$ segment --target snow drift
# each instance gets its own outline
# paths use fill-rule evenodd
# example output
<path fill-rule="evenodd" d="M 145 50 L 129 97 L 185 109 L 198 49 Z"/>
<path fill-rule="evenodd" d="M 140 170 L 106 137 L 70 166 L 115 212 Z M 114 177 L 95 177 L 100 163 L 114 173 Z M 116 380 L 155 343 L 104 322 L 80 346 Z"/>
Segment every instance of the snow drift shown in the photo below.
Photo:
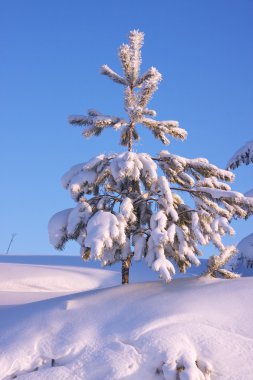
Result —
<path fill-rule="evenodd" d="M 76 290 L 87 287 L 96 282 L 98 286 L 110 286 L 115 279 L 115 272 L 106 277 L 103 270 L 93 269 L 93 279 L 89 276 L 91 268 L 82 268 L 82 275 L 79 268 L 61 266 L 59 276 L 66 274 L 60 289 L 59 277 L 55 276 L 55 288 L 59 292 L 53 294 L 54 284 L 52 275 L 48 284 L 45 277 L 45 285 L 41 293 L 36 283 L 36 276 L 41 286 L 39 273 L 57 274 L 58 266 L 17 265 L 13 263 L 8 275 L 8 280 L 2 280 L 6 288 L 0 292 L 1 309 L 0 320 L 0 379 L 5 380 L 16 377 L 21 380 L 44 380 L 48 379 L 61 380 L 115 380 L 119 379 L 140 380 L 170 379 L 191 380 L 206 379 L 239 380 L 252 378 L 253 334 L 252 328 L 253 308 L 253 278 L 243 278 L 231 281 L 218 279 L 202 278 L 181 278 L 168 285 L 160 281 L 143 283 L 77 292 L 73 293 L 74 287 L 72 283 L 66 296 L 67 288 L 73 280 L 77 280 Z M 5 293 L 18 295 L 20 300 L 19 304 L 6 305 Z M 29 283 L 30 291 L 24 293 L 18 285 L 22 283 L 25 287 Z M 40 294 L 45 294 L 46 287 L 51 298 L 42 300 Z M 20 270 L 19 278 L 21 282 L 16 278 Z M 23 294 L 25 298 L 22 304 Z"/>

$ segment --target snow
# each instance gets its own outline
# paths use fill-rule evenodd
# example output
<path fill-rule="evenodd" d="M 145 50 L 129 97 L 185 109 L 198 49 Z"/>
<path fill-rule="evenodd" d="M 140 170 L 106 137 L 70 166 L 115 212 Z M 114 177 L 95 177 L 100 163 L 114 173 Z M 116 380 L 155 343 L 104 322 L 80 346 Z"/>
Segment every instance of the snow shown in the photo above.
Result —
<path fill-rule="evenodd" d="M 238 192 L 232 191 L 223 190 L 212 188 L 202 187 L 200 186 L 196 188 L 198 189 L 196 190 L 209 193 L 212 197 L 217 199 L 222 198 L 230 198 L 236 200 L 244 197 L 243 194 Z"/>
<path fill-rule="evenodd" d="M 252 197 L 253 199 L 253 189 L 252 189 L 248 191 L 244 194 L 246 197 Z"/>
<path fill-rule="evenodd" d="M 242 147 L 238 149 L 230 159 L 227 164 L 226 167 L 230 169 L 234 169 L 241 165 L 242 163 L 248 165 L 248 164 L 253 162 L 253 140 L 245 143 Z"/>
<path fill-rule="evenodd" d="M 136 218 L 137 219 L 134 213 L 134 209 L 132 201 L 129 197 L 125 197 L 121 203 L 120 208 L 120 213 L 122 214 L 126 221 L 128 221 L 132 223 L 136 222 Z"/>
<path fill-rule="evenodd" d="M 61 181 L 64 188 L 68 188 L 70 182 L 72 178 L 80 172 L 83 168 L 85 164 L 83 163 L 79 163 L 81 164 L 77 164 L 72 167 L 71 168 L 71 169 L 62 176 Z"/>
<path fill-rule="evenodd" d="M 138 155 L 132 152 L 125 152 L 123 153 L 118 155 L 113 159 L 111 160 L 110 164 L 111 172 L 115 181 L 119 181 L 128 176 L 130 179 L 134 180 L 138 180 L 140 176 L 140 171 L 142 170 L 143 166 L 141 162 L 138 158 Z"/>
<path fill-rule="evenodd" d="M 6 380 L 16 377 L 21 380 L 115 380 L 119 379 L 140 380 L 163 380 L 201 380 L 206 379 L 219 380 L 248 380 L 252 378 L 253 332 L 252 328 L 253 308 L 253 279 L 249 277 L 235 280 L 225 280 L 199 277 L 179 278 L 167 285 L 160 281 L 118 285 L 120 277 L 118 271 L 106 270 L 82 265 L 79 257 L 49 256 L 18 256 L 0 255 L 1 268 L 0 287 L 0 376 L 1 380 Z M 147 269 L 140 263 L 134 263 L 133 272 L 135 278 Z"/>
<path fill-rule="evenodd" d="M 142 261 L 141 260 L 144 254 L 146 247 L 147 240 L 145 236 L 142 234 L 135 234 L 134 237 L 133 241 L 134 243 L 134 260 L 138 261 Z"/>
<path fill-rule="evenodd" d="M 118 273 L 114 271 L 98 269 L 99 268 L 90 268 L 55 266 L 26 264 L 0 263 L 1 272 L 0 283 L 0 294 L 1 304 L 5 303 L 8 305 L 18 303 L 31 302 L 32 300 L 52 298 L 63 294 L 90 290 L 96 288 L 112 286 L 120 282 L 120 277 Z"/>
<path fill-rule="evenodd" d="M 52 245 L 57 246 L 55 247 L 60 246 L 66 234 L 68 219 L 68 218 L 70 214 L 73 209 L 69 207 L 69 209 L 64 210 L 57 213 L 53 215 L 53 216 L 50 220 L 48 226 L 49 236 L 49 240 Z"/>
<path fill-rule="evenodd" d="M 94 171 L 82 170 L 72 178 L 69 184 L 69 188 L 73 199 L 77 199 L 79 196 L 84 190 L 88 185 L 92 185 L 95 181 L 97 177 L 97 173 Z"/>
<path fill-rule="evenodd" d="M 192 215 L 192 228 L 196 237 L 196 238 L 200 244 L 204 245 L 208 244 L 207 243 L 199 227 L 199 218 L 197 213 L 195 212 L 193 212 Z"/>
<path fill-rule="evenodd" d="M 148 154 L 144 153 L 139 153 L 138 156 L 139 160 L 140 160 L 143 166 L 143 176 L 151 183 L 156 182 L 157 178 L 157 166 L 156 164 L 151 158 Z"/>
<path fill-rule="evenodd" d="M 243 255 L 249 259 L 253 260 L 253 233 L 241 240 L 242 241 L 238 244 L 237 248 L 239 252 L 243 254 Z"/>
<path fill-rule="evenodd" d="M 237 246 L 238 254 L 233 257 L 228 262 L 226 265 L 226 268 L 240 274 L 242 276 L 253 276 L 253 233 L 251 233 L 251 234 L 242 239 Z"/>
<path fill-rule="evenodd" d="M 86 246 L 91 248 L 91 257 L 97 259 L 101 258 L 103 254 L 104 249 L 112 249 L 115 244 L 123 245 L 126 241 L 125 233 L 122 233 L 121 228 L 122 224 L 115 215 L 110 212 L 99 210 L 89 219 L 87 226 L 87 237 L 85 242 Z"/>
<path fill-rule="evenodd" d="M 81 223 L 85 223 L 86 224 L 90 216 L 91 216 L 92 210 L 91 206 L 86 202 L 82 201 L 84 202 L 77 204 L 78 205 L 74 208 L 73 208 L 68 217 L 67 226 L 67 233 L 69 236 L 73 236 Z"/>

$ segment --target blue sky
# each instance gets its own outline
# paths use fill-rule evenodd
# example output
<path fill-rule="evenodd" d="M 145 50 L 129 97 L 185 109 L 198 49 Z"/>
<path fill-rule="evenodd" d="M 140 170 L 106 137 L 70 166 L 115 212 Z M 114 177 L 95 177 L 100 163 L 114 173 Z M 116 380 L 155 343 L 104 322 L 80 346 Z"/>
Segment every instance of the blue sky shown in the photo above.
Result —
<path fill-rule="evenodd" d="M 79 129 L 68 125 L 67 115 L 85 113 L 88 108 L 95 108 L 107 114 L 123 115 L 122 88 L 99 74 L 99 66 L 106 63 L 116 70 L 121 70 L 116 54 L 120 44 L 127 41 L 127 34 L 132 28 L 145 32 L 145 44 L 143 50 L 143 71 L 153 65 L 163 74 L 163 80 L 150 105 L 158 111 L 158 118 L 179 120 L 181 126 L 189 132 L 186 142 L 173 141 L 167 149 L 179 155 L 190 157 L 205 157 L 218 166 L 224 167 L 232 154 L 245 142 L 253 139 L 253 0 L 186 0 L 128 1 L 110 0 L 106 1 L 26 0 L 0 0 L 0 47 L 1 51 L 0 70 L 1 176 L 0 253 L 5 253 L 12 233 L 18 233 L 9 252 L 20 254 L 48 254 L 57 252 L 48 244 L 47 223 L 53 213 L 74 205 L 69 195 L 61 186 L 60 177 L 74 164 L 83 162 L 102 152 L 121 151 L 118 143 L 119 135 L 108 130 L 98 138 L 84 140 Z M 238 168 L 234 189 L 244 192 L 253 187 L 253 166 Z M 143 130 L 141 142 L 136 149 L 156 154 L 164 147 L 147 132 Z M 232 241 L 238 241 L 253 230 L 253 218 L 246 221 L 237 221 L 234 225 L 238 234 Z M 79 248 L 74 242 L 65 248 L 65 253 L 78 254 Z"/>

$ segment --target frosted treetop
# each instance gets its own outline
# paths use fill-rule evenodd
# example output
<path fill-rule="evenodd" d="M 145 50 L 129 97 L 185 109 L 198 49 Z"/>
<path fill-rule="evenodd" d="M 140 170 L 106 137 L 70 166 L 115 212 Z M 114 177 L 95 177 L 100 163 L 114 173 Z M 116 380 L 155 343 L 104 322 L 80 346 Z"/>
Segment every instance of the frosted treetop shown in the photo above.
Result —
<path fill-rule="evenodd" d="M 115 82 L 124 86 L 124 102 L 125 110 L 128 115 L 128 120 L 117 116 L 105 115 L 93 109 L 89 110 L 87 116 L 77 115 L 69 117 L 69 123 L 85 127 L 83 134 L 85 137 L 89 137 L 100 134 L 105 127 L 113 127 L 115 130 L 122 129 L 120 143 L 124 146 L 128 146 L 129 150 L 132 150 L 132 140 L 137 141 L 139 137 L 136 127 L 139 124 L 144 126 L 151 130 L 154 136 L 162 141 L 163 144 L 170 144 L 167 135 L 183 140 L 187 137 L 187 132 L 183 129 L 179 127 L 179 122 L 170 120 L 160 121 L 154 119 L 157 111 L 147 108 L 148 104 L 157 88 L 162 77 L 158 70 L 154 67 L 149 68 L 143 75 L 140 74 L 141 56 L 141 49 L 144 39 L 144 33 L 134 30 L 129 33 L 129 44 L 124 44 L 120 46 L 118 54 L 124 74 L 120 75 L 114 71 L 107 65 L 103 65 L 101 69 L 102 74 L 107 76 Z"/>

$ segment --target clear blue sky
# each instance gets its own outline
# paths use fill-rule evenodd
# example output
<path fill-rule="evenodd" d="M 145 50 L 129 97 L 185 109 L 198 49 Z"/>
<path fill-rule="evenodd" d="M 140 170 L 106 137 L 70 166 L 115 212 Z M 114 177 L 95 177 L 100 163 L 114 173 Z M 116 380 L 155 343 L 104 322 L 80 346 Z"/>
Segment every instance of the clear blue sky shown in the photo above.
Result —
<path fill-rule="evenodd" d="M 117 49 L 121 43 L 126 42 L 129 30 L 138 29 L 145 32 L 145 44 L 143 50 L 143 70 L 151 66 L 156 66 L 163 75 L 163 81 L 153 99 L 152 106 L 158 113 L 158 117 L 179 120 L 182 127 L 188 131 L 188 139 L 184 142 L 173 141 L 168 148 L 171 152 L 190 157 L 205 157 L 218 166 L 224 167 L 232 154 L 245 142 L 253 138 L 253 0 L 156 0 L 101 1 L 65 0 L 0 0 L 0 41 L 1 57 L 0 61 L 1 185 L 0 232 L 0 254 L 5 252 L 13 232 L 17 233 L 10 253 L 44 254 L 57 253 L 48 243 L 47 223 L 53 213 L 74 205 L 67 191 L 61 187 L 60 178 L 73 164 L 87 161 L 91 157 L 103 152 L 119 151 L 118 135 L 108 130 L 99 138 L 84 140 L 79 129 L 67 124 L 67 115 L 85 113 L 88 108 L 95 108 L 109 114 L 123 115 L 121 87 L 99 74 L 99 67 L 105 63 L 118 70 Z M 236 170 L 237 178 L 233 188 L 243 192 L 253 187 L 253 165 Z M 138 150 L 156 154 L 164 147 L 145 131 Z M 253 218 L 245 222 L 236 222 L 237 236 L 233 241 L 239 240 L 253 230 Z M 66 253 L 78 253 L 79 249 L 75 243 L 66 246 Z"/>

